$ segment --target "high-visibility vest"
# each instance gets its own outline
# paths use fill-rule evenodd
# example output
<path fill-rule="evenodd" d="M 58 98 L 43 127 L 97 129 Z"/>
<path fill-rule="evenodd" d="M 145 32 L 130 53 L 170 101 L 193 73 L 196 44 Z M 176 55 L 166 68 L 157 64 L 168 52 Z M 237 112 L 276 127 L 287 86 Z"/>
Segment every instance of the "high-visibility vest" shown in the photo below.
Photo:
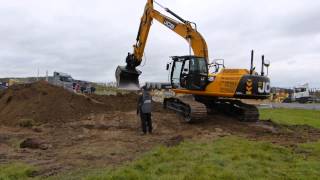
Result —
<path fill-rule="evenodd" d="M 142 105 L 141 109 L 142 113 L 151 113 L 152 109 L 152 99 L 151 95 L 147 92 L 144 92 L 142 98 Z"/>

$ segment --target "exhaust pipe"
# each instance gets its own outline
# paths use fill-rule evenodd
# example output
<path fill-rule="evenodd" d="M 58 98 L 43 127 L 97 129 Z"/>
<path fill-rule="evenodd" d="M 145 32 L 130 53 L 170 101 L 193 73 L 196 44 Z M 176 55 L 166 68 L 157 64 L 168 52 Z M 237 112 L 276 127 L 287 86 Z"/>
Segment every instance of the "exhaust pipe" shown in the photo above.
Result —
<path fill-rule="evenodd" d="M 265 73 L 264 72 L 265 61 L 265 57 L 266 56 L 262 55 L 262 59 L 261 72 L 261 76 L 264 76 Z"/>
<path fill-rule="evenodd" d="M 129 53 L 126 59 L 127 65 L 125 66 L 118 66 L 116 70 L 115 77 L 116 75 L 117 86 L 119 89 L 130 90 L 139 90 L 140 88 L 139 81 L 139 77 L 142 72 L 136 69 L 136 62 L 138 62 L 134 60 L 134 56 L 130 54 Z"/>
<path fill-rule="evenodd" d="M 251 59 L 250 63 L 251 62 L 250 69 L 250 73 L 252 76 L 254 69 L 253 65 L 254 57 L 254 50 L 251 50 Z"/>

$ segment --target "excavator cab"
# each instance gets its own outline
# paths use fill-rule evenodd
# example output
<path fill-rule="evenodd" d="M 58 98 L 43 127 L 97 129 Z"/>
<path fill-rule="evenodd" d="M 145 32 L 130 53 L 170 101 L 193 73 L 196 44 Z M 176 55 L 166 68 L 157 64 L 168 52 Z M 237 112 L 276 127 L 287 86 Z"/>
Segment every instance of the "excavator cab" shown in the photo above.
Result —
<path fill-rule="evenodd" d="M 208 66 L 207 61 L 205 58 L 193 56 L 176 56 L 172 57 L 172 61 L 173 59 L 171 74 L 171 83 L 173 88 L 176 89 L 201 90 L 204 90 L 206 87 L 208 83 Z"/>

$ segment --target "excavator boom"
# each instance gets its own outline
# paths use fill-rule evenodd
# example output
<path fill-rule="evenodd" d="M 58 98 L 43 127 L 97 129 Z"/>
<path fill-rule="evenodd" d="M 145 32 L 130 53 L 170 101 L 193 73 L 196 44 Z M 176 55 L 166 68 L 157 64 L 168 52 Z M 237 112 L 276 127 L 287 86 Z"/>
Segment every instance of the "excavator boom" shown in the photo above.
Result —
<path fill-rule="evenodd" d="M 130 90 L 134 90 L 139 88 L 139 77 L 142 72 L 135 68 L 141 64 L 144 51 L 149 33 L 152 23 L 154 19 L 160 23 L 164 25 L 179 35 L 187 41 L 192 49 L 195 56 L 202 57 L 208 60 L 208 53 L 207 46 L 206 42 L 200 33 L 196 29 L 196 27 L 193 27 L 191 22 L 185 20 L 167 8 L 164 10 L 173 16 L 178 20 L 174 19 L 162 14 L 158 11 L 154 9 L 153 0 L 148 0 L 145 6 L 143 15 L 141 19 L 136 42 L 133 47 L 134 48 L 133 53 L 128 53 L 126 60 L 126 66 L 118 66 L 116 72 L 116 76 L 118 88 Z"/>

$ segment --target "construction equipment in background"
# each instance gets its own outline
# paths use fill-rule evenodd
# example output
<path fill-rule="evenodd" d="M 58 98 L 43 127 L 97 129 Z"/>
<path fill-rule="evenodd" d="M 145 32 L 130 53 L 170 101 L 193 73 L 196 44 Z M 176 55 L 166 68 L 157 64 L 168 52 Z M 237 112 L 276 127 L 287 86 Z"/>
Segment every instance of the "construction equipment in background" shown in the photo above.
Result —
<path fill-rule="evenodd" d="M 48 80 L 49 83 L 54 85 L 62 87 L 70 91 L 73 91 L 74 89 L 74 80 L 71 75 L 70 75 L 66 73 L 58 72 L 54 72 L 52 77 L 49 77 Z"/>
<path fill-rule="evenodd" d="M 314 99 L 310 94 L 309 84 L 305 84 L 300 86 L 294 87 L 292 93 L 289 94 L 288 98 L 287 98 L 282 102 L 287 103 L 297 102 L 300 103 L 310 103 L 314 101 Z"/>
<path fill-rule="evenodd" d="M 24 84 L 25 82 L 19 79 L 9 79 L 8 84 L 8 86 L 12 86 L 16 84 Z"/>
<path fill-rule="evenodd" d="M 8 88 L 9 84 L 6 82 L 0 82 L 0 90 L 3 90 Z"/>
<path fill-rule="evenodd" d="M 276 87 L 272 87 L 271 90 L 271 95 L 270 100 L 273 102 L 277 103 L 281 103 L 286 99 L 288 98 L 292 91 L 291 89 L 283 88 Z"/>
<path fill-rule="evenodd" d="M 86 81 L 78 80 L 73 79 L 72 76 L 66 73 L 58 72 L 54 72 L 52 77 L 48 77 L 46 78 L 50 84 L 51 84 L 62 87 L 67 90 L 79 93 L 89 94 L 94 93 L 96 88 L 94 87 L 93 87 L 92 83 Z"/>
<path fill-rule="evenodd" d="M 140 24 L 138 33 L 134 47 L 133 53 L 128 53 L 126 60 L 126 66 L 118 66 L 116 72 L 117 84 L 119 88 L 126 89 L 139 89 L 139 77 L 142 72 L 135 68 L 141 64 L 150 28 L 154 19 L 156 20 L 186 40 L 190 47 L 189 55 L 183 56 L 173 56 L 171 63 L 167 64 L 167 69 L 170 73 L 170 78 L 171 90 L 178 94 L 188 94 L 193 96 L 177 96 L 164 99 L 164 106 L 182 114 L 187 122 L 193 122 L 200 119 L 204 119 L 208 113 L 217 111 L 237 116 L 241 121 L 256 121 L 259 117 L 258 109 L 253 105 L 246 104 L 240 101 L 240 99 L 267 99 L 270 95 L 270 81 L 264 71 L 265 67 L 269 67 L 269 63 L 265 61 L 264 56 L 262 56 L 262 69 L 260 75 L 256 72 L 253 63 L 254 52 L 251 53 L 251 65 L 250 70 L 244 69 L 231 69 L 225 68 L 224 63 L 215 62 L 209 63 L 208 51 L 206 41 L 198 31 L 195 23 L 186 20 L 182 18 L 168 8 L 164 8 L 166 12 L 172 15 L 175 19 L 166 16 L 154 9 L 154 2 L 164 7 L 153 0 L 148 0 L 146 4 Z M 210 69 L 214 72 L 209 74 Z M 190 54 L 193 50 L 193 55 Z"/>

